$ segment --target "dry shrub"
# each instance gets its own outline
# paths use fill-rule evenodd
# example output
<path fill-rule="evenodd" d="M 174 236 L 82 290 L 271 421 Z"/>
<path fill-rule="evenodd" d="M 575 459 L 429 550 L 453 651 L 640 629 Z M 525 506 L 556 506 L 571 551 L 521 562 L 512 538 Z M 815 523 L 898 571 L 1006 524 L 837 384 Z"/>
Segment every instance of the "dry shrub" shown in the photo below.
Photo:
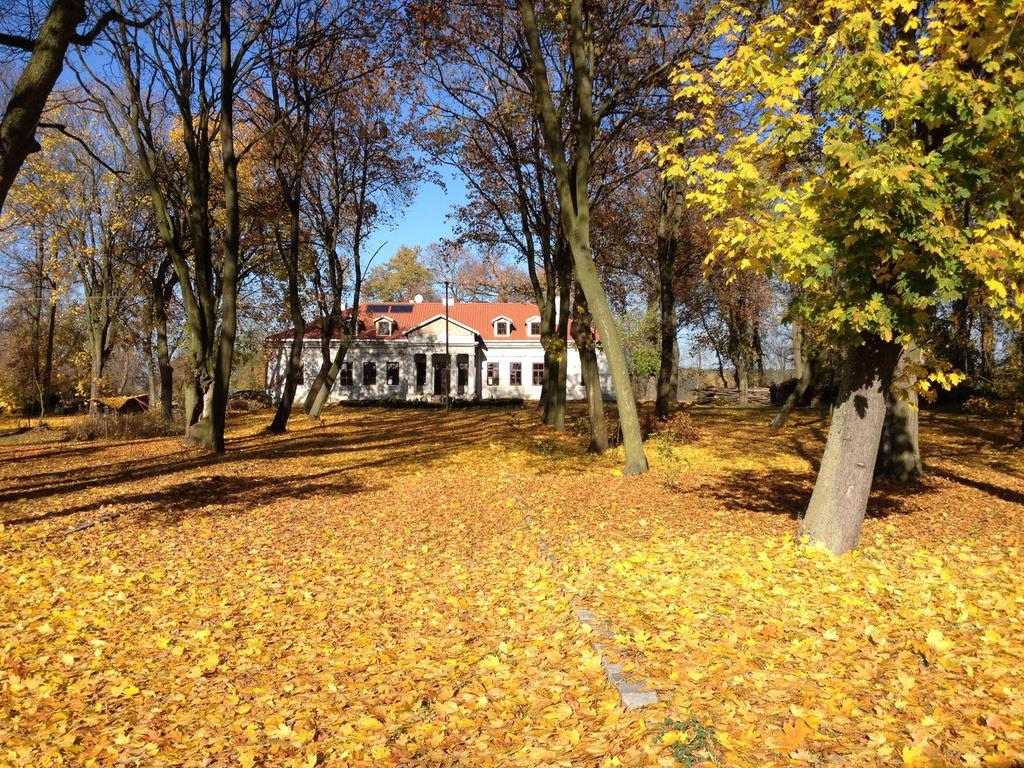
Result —
<path fill-rule="evenodd" d="M 178 420 L 166 421 L 155 414 L 145 413 L 122 414 L 111 413 L 88 416 L 77 420 L 68 427 L 65 433 L 65 439 L 70 441 L 115 440 L 141 439 L 170 436 L 182 434 L 183 430 Z"/>
<path fill-rule="evenodd" d="M 690 415 L 683 411 L 677 411 L 664 420 L 653 419 L 653 432 L 667 436 L 674 442 L 685 443 L 696 441 L 700 435 Z"/>
<path fill-rule="evenodd" d="M 982 395 L 977 395 L 969 398 L 963 405 L 964 412 L 973 415 L 996 416 L 1013 416 L 1020 412 L 1020 405 L 1012 400 L 999 399 Z"/>

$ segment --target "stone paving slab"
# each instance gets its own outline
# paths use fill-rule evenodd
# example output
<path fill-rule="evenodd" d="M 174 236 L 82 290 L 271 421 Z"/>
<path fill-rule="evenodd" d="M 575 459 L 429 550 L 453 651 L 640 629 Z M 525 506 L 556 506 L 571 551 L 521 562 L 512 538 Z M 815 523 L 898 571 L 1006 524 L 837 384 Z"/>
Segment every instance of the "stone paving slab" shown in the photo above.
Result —
<path fill-rule="evenodd" d="M 594 611 L 580 605 L 578 597 L 573 594 L 570 598 L 577 620 L 583 625 L 588 626 L 596 637 L 600 638 L 602 642 L 595 640 L 591 642 L 594 651 L 601 656 L 602 668 L 608 681 L 618 692 L 623 707 L 628 710 L 633 710 L 656 704 L 658 700 L 657 692 L 650 688 L 645 681 L 633 678 L 624 669 L 622 664 L 609 662 L 605 642 L 608 649 L 622 656 L 623 650 L 615 643 L 615 631 L 613 626 L 599 617 Z M 551 552 L 532 515 L 527 513 L 527 520 L 537 531 L 537 536 L 542 556 L 557 570 L 561 564 Z"/>

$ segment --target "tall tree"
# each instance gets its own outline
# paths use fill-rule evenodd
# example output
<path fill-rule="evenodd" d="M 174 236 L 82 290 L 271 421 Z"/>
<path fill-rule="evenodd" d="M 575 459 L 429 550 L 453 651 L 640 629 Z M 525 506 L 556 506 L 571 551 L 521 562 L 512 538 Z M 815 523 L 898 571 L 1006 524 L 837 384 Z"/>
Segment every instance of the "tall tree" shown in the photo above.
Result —
<path fill-rule="evenodd" d="M 312 158 L 320 133 L 317 119 L 331 104 L 331 96 L 345 89 L 356 78 L 374 75 L 353 52 L 360 49 L 361 38 L 377 30 L 363 21 L 367 9 L 353 4 L 330 4 L 312 8 L 304 3 L 289 3 L 281 10 L 282 22 L 267 30 L 264 45 L 267 52 L 264 91 L 253 91 L 263 102 L 256 111 L 257 123 L 266 134 L 266 149 L 283 215 L 275 222 L 273 237 L 277 254 L 285 275 L 286 308 L 294 332 L 285 373 L 281 399 L 268 431 L 279 433 L 286 429 L 302 367 L 306 324 L 303 311 L 304 265 L 301 257 L 309 252 L 308 216 L 303 216 L 307 182 L 313 170 Z"/>
<path fill-rule="evenodd" d="M 363 293 L 369 300 L 403 302 L 411 301 L 416 295 L 422 295 L 426 300 L 437 301 L 437 294 L 434 288 L 435 277 L 421 259 L 422 250 L 420 246 L 411 246 L 401 245 L 388 261 L 374 268 L 366 275 L 363 285 Z"/>
<path fill-rule="evenodd" d="M 275 23 L 279 0 L 269 0 L 233 7 L 230 0 L 189 0 L 183 3 L 153 0 L 158 19 L 141 31 L 120 23 L 109 39 L 109 52 L 121 76 L 117 79 L 93 77 L 94 87 L 106 91 L 93 99 L 133 156 L 149 190 L 160 236 L 177 276 L 187 332 L 188 368 L 184 390 L 186 438 L 213 452 L 223 453 L 225 417 L 237 326 L 241 247 L 240 197 L 235 126 L 235 102 L 239 89 L 251 86 L 262 60 L 255 53 L 265 30 Z"/>
<path fill-rule="evenodd" d="M 682 93 L 733 114 L 722 153 L 674 157 L 667 173 L 695 179 L 694 198 L 725 219 L 717 233 L 716 260 L 732 271 L 749 269 L 780 275 L 797 289 L 793 312 L 802 322 L 818 324 L 830 342 L 846 350 L 840 391 L 815 488 L 800 532 L 838 554 L 856 547 L 864 517 L 889 395 L 903 346 L 917 342 L 926 356 L 925 329 L 936 306 L 959 298 L 975 283 L 1009 322 L 1019 323 L 1024 295 L 1020 175 L 1024 169 L 1024 93 L 1020 89 L 1024 29 L 1018 23 L 1019 3 L 981 15 L 956 0 L 866 3 L 856 0 L 824 0 L 809 4 L 782 3 L 759 15 L 725 2 L 712 9 L 718 35 L 710 49 L 722 56 L 713 69 L 682 68 L 678 74 Z M 934 368 L 920 381 L 950 383 L 946 371 Z M 703 130 L 721 130 L 710 116 Z"/>
<path fill-rule="evenodd" d="M 673 47 L 661 31 L 674 27 L 675 5 L 614 3 L 598 12 L 583 0 L 570 0 L 566 9 L 544 5 L 544 16 L 539 18 L 534 0 L 519 0 L 518 7 L 524 40 L 523 54 L 548 156 L 551 162 L 558 198 L 561 227 L 574 267 L 601 337 L 615 389 L 626 456 L 624 474 L 645 473 L 647 465 L 628 366 L 621 339 L 590 248 L 591 182 L 595 152 L 600 150 L 602 134 L 614 136 L 628 117 L 660 88 L 674 65 Z M 569 51 L 570 67 L 561 75 L 549 65 L 548 49 L 563 46 Z M 618 45 L 630 50 L 621 57 L 614 55 Z M 559 116 L 570 115 L 567 132 Z"/>
<path fill-rule="evenodd" d="M 329 135 L 316 159 L 316 171 L 310 183 L 313 230 L 316 234 L 318 256 L 314 264 L 313 277 L 322 317 L 320 327 L 322 366 L 306 397 L 304 409 L 310 418 L 318 419 L 331 393 L 352 339 L 358 334 L 360 305 L 364 272 L 377 254 L 365 254 L 366 241 L 376 229 L 391 219 L 392 211 L 410 201 L 420 180 L 427 175 L 422 163 L 412 156 L 409 145 L 411 126 L 406 114 L 404 79 L 386 52 L 380 53 L 382 65 L 388 67 L 389 76 L 365 78 L 330 110 L 331 119 L 320 124 Z M 350 309 L 343 317 L 341 306 L 347 286 L 344 274 L 346 263 L 351 276 Z"/>

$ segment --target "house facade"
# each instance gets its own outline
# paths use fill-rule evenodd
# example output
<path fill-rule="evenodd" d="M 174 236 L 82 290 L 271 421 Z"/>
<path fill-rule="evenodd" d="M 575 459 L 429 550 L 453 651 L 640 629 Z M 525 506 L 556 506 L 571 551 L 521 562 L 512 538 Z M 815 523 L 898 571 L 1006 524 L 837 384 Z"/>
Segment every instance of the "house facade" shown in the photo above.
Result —
<path fill-rule="evenodd" d="M 523 303 L 441 302 L 380 303 L 366 303 L 359 307 L 359 333 L 350 346 L 328 402 L 348 400 L 410 400 L 440 398 L 447 393 L 454 398 L 472 400 L 517 398 L 539 400 L 546 373 L 540 334 L 540 314 L 536 305 Z M 276 402 L 280 399 L 293 333 L 284 331 L 268 338 L 266 388 Z M 301 402 L 321 365 L 320 329 L 311 327 L 304 336 L 303 368 L 295 399 Z M 585 397 L 578 351 L 569 341 L 566 396 L 571 400 Z M 613 391 L 604 355 L 597 352 L 603 396 L 613 399 Z M 450 374 L 445 362 L 446 342 L 451 358 Z M 332 340 L 332 356 L 340 342 Z"/>

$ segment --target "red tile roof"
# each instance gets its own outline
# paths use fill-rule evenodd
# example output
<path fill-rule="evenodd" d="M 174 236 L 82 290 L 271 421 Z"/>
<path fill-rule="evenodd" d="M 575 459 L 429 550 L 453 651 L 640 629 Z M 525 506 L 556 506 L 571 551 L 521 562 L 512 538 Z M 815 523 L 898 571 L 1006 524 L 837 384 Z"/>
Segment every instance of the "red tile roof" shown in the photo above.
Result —
<path fill-rule="evenodd" d="M 536 304 L 522 303 L 501 303 L 468 302 L 451 304 L 448 308 L 448 315 L 450 319 L 474 330 L 485 341 L 532 340 L 540 338 L 527 334 L 527 319 L 540 317 L 540 312 Z M 364 330 L 358 334 L 358 339 L 402 339 L 407 331 L 436 317 L 445 315 L 445 305 L 441 302 L 404 303 L 396 302 L 368 302 L 360 305 L 359 317 Z M 378 336 L 373 321 L 382 317 L 389 317 L 398 327 L 392 336 Z M 513 324 L 509 336 L 496 336 L 493 321 L 500 317 L 508 319 Z M 293 335 L 293 329 L 285 329 L 270 336 L 268 340 L 274 341 L 290 340 Z M 320 338 L 319 325 L 314 323 L 307 327 L 304 337 L 311 340 Z M 349 316 L 350 310 L 346 310 L 345 317 Z M 334 337 L 341 335 L 336 331 Z"/>

